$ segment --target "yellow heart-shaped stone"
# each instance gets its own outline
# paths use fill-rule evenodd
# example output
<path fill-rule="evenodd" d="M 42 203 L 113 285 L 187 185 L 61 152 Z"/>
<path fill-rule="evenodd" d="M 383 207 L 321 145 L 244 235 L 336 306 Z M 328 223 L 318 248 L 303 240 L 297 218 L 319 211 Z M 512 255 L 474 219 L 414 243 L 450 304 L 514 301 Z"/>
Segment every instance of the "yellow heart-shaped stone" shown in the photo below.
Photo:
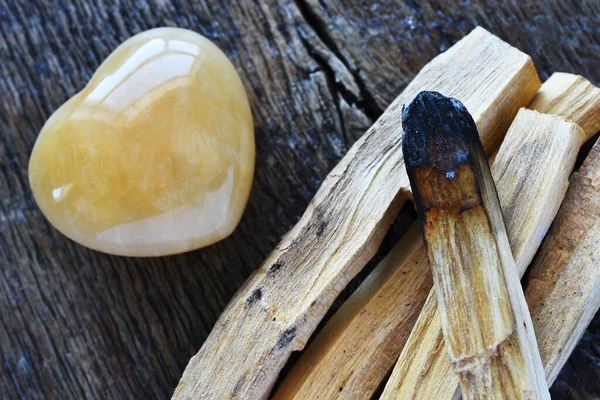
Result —
<path fill-rule="evenodd" d="M 253 177 L 255 152 L 253 123 L 249 103 L 242 83 L 232 64 L 218 47 L 201 35 L 184 29 L 160 28 L 144 32 L 130 38 L 117 48 L 98 69 L 87 86 L 58 109 L 46 122 L 34 146 L 29 163 L 29 180 L 35 198 L 42 212 L 58 230 L 78 243 L 106 253 L 134 256 L 154 256 L 178 253 L 210 245 L 228 236 L 238 224 L 248 199 Z"/>

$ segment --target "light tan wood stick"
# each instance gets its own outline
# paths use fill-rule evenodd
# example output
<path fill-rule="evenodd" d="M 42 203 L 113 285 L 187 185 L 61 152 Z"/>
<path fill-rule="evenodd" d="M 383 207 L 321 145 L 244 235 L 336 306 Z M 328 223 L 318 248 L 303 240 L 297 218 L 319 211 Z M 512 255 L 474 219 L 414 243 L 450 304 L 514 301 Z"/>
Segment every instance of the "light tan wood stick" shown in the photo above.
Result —
<path fill-rule="evenodd" d="M 275 395 L 276 399 L 305 399 L 318 395 L 322 398 L 370 398 L 391 370 L 403 348 L 432 285 L 431 274 L 416 224 L 401 240 L 332 318 L 304 352 L 284 379 Z M 582 140 L 580 134 L 571 134 L 575 127 L 559 118 L 523 112 L 504 140 L 499 163 L 494 164 L 492 171 L 498 190 L 511 245 L 518 245 L 542 237 L 560 204 L 564 192 L 556 188 L 564 188 Z M 441 330 L 429 332 L 430 340 L 426 338 L 428 325 L 420 325 L 407 355 L 422 349 L 424 355 L 414 359 L 423 361 L 424 365 L 402 364 L 415 373 L 406 379 L 415 383 L 406 393 L 419 392 L 421 383 L 426 388 L 426 375 L 439 376 L 434 370 L 437 366 L 450 368 L 441 339 Z M 568 74 L 555 74 L 542 86 L 564 87 L 567 92 L 553 92 L 554 101 L 552 107 L 546 105 L 538 107 L 542 111 L 554 112 L 558 109 L 577 109 L 568 106 L 572 98 L 588 98 L 590 113 L 577 116 L 570 114 L 566 116 L 582 123 L 594 117 L 592 100 L 587 92 L 599 90 L 592 85 L 556 86 L 551 82 Z M 391 378 L 387 393 L 400 384 L 399 378 L 410 372 L 398 367 Z M 512 251 L 522 272 L 531 259 L 532 253 L 522 254 L 514 251 L 516 247 Z M 421 398 L 438 398 L 437 394 L 446 392 L 444 388 L 437 384 L 429 388 L 434 392 Z M 435 308 L 436 304 L 429 302 L 421 314 L 421 321 L 430 321 L 427 311 Z M 427 358 L 439 351 L 443 352 L 441 360 L 432 361 Z M 452 392 L 458 384 L 457 380 L 448 383 Z M 432 344 L 420 348 L 421 342 Z"/>
<path fill-rule="evenodd" d="M 337 295 L 374 254 L 395 215 L 409 193 L 401 149 L 400 111 L 402 104 L 423 89 L 438 90 L 461 99 L 474 115 L 486 149 L 491 150 L 497 145 L 519 107 L 529 103 L 539 88 L 540 83 L 530 58 L 481 28 L 477 28 L 469 35 L 425 66 L 413 81 L 331 172 L 325 180 L 300 220 L 232 299 L 197 355 L 191 359 L 173 395 L 173 399 L 220 398 L 265 398 L 291 352 L 302 348 Z"/>
<path fill-rule="evenodd" d="M 580 169 L 571 177 L 569 189 L 554 222 L 524 283 L 526 299 L 530 308 L 548 383 L 552 384 L 571 353 L 600 306 L 600 141 L 597 141 Z"/>
<path fill-rule="evenodd" d="M 463 396 L 468 399 L 550 399 L 532 323 L 506 233 L 500 203 L 486 157 L 474 121 L 461 102 L 434 92 L 422 92 L 403 108 L 403 154 L 423 234 L 427 255 L 432 271 L 442 329 L 448 355 L 459 378 Z"/>

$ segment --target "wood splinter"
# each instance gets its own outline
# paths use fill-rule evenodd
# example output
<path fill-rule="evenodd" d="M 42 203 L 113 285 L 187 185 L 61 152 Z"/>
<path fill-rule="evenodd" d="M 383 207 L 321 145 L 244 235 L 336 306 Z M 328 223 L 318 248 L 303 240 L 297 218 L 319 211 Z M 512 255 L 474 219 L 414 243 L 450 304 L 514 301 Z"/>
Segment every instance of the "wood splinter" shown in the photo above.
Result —
<path fill-rule="evenodd" d="M 422 92 L 403 109 L 403 152 L 433 276 L 447 351 L 455 370 L 458 374 L 463 396 L 469 398 L 549 398 L 543 368 L 529 314 L 508 240 L 496 190 L 475 123 L 465 107 L 458 101 L 434 92 Z"/>

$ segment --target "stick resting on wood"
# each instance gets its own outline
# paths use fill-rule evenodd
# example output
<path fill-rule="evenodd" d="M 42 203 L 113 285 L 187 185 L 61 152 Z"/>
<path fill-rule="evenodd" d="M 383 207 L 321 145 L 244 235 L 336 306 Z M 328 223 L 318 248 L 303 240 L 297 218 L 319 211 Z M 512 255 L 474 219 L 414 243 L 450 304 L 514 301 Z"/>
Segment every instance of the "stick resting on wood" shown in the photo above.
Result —
<path fill-rule="evenodd" d="M 477 28 L 465 38 L 426 65 L 413 81 L 360 140 L 355 144 L 325 180 L 300 220 L 235 296 L 221 316 L 198 354 L 191 359 L 174 394 L 173 399 L 206 398 L 262 398 L 267 396 L 279 373 L 292 351 L 301 349 L 338 294 L 374 254 L 399 208 L 409 195 L 409 186 L 404 167 L 401 148 L 401 106 L 421 90 L 438 90 L 461 99 L 474 114 L 486 150 L 495 148 L 520 107 L 528 104 L 539 88 L 540 83 L 530 58 L 482 29 Z"/>
<path fill-rule="evenodd" d="M 554 381 L 600 306 L 600 141 L 597 141 L 582 166 L 570 179 L 570 185 L 562 205 L 524 283 L 526 299 L 530 308 L 541 356 L 544 363 L 547 379 L 550 385 Z"/>
<path fill-rule="evenodd" d="M 422 92 L 403 109 L 403 151 L 433 275 L 447 351 L 460 380 L 463 396 L 468 399 L 488 398 L 525 399 L 540 399 L 549 397 L 535 336 L 506 233 L 496 190 L 474 121 L 462 103 L 434 92 Z"/>

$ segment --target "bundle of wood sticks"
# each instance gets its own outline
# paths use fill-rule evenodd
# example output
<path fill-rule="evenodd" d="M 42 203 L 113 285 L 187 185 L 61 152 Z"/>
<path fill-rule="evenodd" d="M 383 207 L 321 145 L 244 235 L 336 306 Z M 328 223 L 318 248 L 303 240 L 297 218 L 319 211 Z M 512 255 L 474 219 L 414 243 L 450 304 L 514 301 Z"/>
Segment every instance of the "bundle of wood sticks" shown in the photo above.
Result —
<path fill-rule="evenodd" d="M 272 397 L 279 399 L 369 399 L 379 394 L 383 399 L 518 398 L 549 398 L 548 390 L 600 305 L 600 142 L 596 142 L 580 168 L 572 174 L 579 148 L 600 130 L 600 90 L 581 76 L 556 72 L 542 86 L 530 57 L 481 28 L 477 29 L 428 63 L 330 173 L 298 222 L 233 298 L 199 352 L 190 361 L 172 398 L 177 399 L 252 399 Z M 373 256 L 402 205 L 414 197 L 423 231 L 416 223 L 317 334 L 312 334 L 339 293 Z M 279 376 L 292 351 L 304 352 L 284 376 Z"/>

